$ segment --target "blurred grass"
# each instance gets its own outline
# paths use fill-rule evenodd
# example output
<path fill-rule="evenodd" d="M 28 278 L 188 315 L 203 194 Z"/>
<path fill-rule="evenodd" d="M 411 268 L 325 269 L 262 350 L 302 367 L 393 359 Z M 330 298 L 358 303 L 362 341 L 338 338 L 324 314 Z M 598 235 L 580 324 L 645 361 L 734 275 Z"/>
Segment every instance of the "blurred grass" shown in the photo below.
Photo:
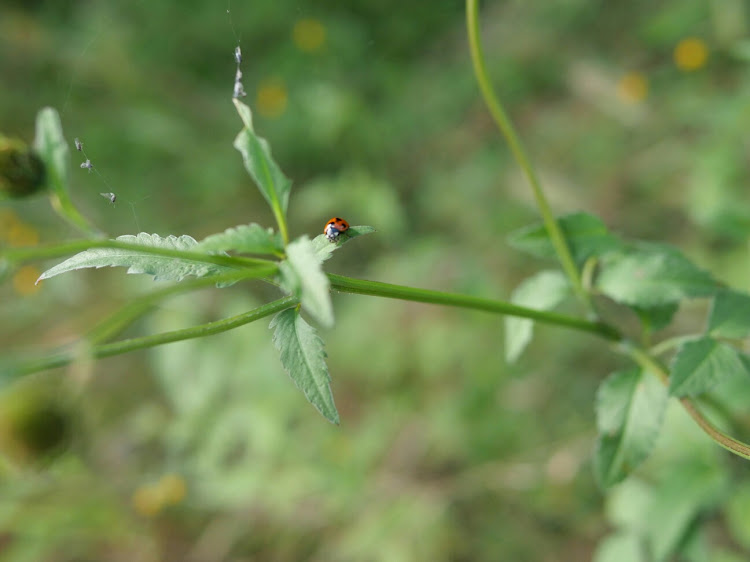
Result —
<path fill-rule="evenodd" d="M 75 366 L 67 373 L 81 425 L 71 450 L 49 467 L 7 467 L 0 492 L 0 560 L 584 560 L 608 527 L 588 463 L 595 429 L 592 402 L 596 386 L 618 363 L 586 337 L 548 328 L 537 330 L 537 338 L 519 365 L 503 364 L 501 320 L 486 315 L 348 295 L 336 295 L 337 328 L 325 334 L 341 428 L 327 425 L 283 375 L 265 323 L 201 341 Z M 106 181 L 73 166 L 74 201 L 112 236 L 140 231 L 201 237 L 239 223 L 273 221 L 230 144 L 241 126 L 230 101 L 237 33 L 241 41 L 246 99 L 259 115 L 255 125 L 294 184 L 290 205 L 292 236 L 318 233 L 330 215 L 377 227 L 379 233 L 337 254 L 329 269 L 348 275 L 504 299 L 523 277 L 545 265 L 516 254 L 503 241 L 508 232 L 537 219 L 526 185 L 487 115 L 470 72 L 461 2 L 230 2 L 231 24 L 223 3 L 194 0 L 187 2 L 5 2 L 0 9 L 0 123 L 5 134 L 31 140 L 35 113 L 46 104 L 59 108 L 69 142 L 77 135 Z M 749 75 L 745 8 L 739 0 L 610 3 L 576 0 L 562 3 L 528 2 L 485 3 L 482 22 L 489 69 L 535 163 L 557 213 L 583 209 L 601 215 L 611 227 L 629 235 L 675 243 L 727 282 L 747 289 Z M 153 284 L 114 269 L 61 277 L 28 294 L 7 282 L 0 289 L 0 348 L 13 351 L 71 342 L 102 316 Z M 168 302 L 130 333 L 151 333 L 236 314 L 266 299 L 271 291 L 235 288 Z M 74 235 L 39 199 L 5 206 L 0 227 L 17 220 L 48 242 Z M 674 48 L 685 38 L 698 38 L 709 53 L 702 66 L 690 70 L 676 66 Z M 118 194 L 116 207 L 98 195 L 104 190 Z"/>

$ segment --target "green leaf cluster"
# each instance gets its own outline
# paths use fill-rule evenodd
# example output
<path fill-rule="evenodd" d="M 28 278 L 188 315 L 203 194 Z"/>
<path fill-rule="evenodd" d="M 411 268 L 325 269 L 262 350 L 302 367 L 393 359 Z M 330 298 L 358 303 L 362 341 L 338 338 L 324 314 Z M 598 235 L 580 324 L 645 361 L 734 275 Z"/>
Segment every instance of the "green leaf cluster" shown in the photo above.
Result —
<path fill-rule="evenodd" d="M 329 421 L 339 424 L 339 416 L 334 404 L 323 341 L 301 315 L 302 310 L 323 327 L 330 328 L 334 322 L 329 280 L 321 266 L 341 246 L 359 236 L 375 231 L 371 226 L 353 226 L 332 243 L 322 234 L 311 240 L 307 235 L 289 242 L 286 220 L 291 184 L 273 158 L 267 141 L 254 132 L 250 107 L 234 99 L 243 127 L 233 144 L 240 153 L 247 171 L 273 212 L 279 232 L 254 223 L 236 226 L 198 241 L 188 235 L 164 237 L 148 233 L 120 236 L 113 240 L 85 240 L 45 250 L 51 256 L 82 248 L 79 252 L 43 272 L 39 281 L 84 268 L 125 267 L 128 273 L 150 275 L 156 280 L 182 283 L 182 290 L 186 291 L 213 283 L 220 287 L 227 287 L 241 280 L 262 279 L 279 287 L 290 296 L 247 313 L 220 321 L 150 337 L 106 343 L 139 316 L 149 311 L 156 300 L 179 292 L 170 288 L 131 304 L 91 332 L 92 355 L 102 356 L 227 330 L 276 312 L 271 323 L 273 342 L 290 377 L 305 396 Z M 63 216 L 84 230 L 91 231 L 72 205 L 68 195 L 69 149 L 63 135 L 59 115 L 47 107 L 38 114 L 36 147 L 46 168 L 49 185 Z M 66 352 L 31 362 L 12 362 L 4 373 L 15 375 L 69 363 L 75 359 L 75 352 Z M 38 251 L 15 256 L 42 256 L 46 252 Z"/>
<path fill-rule="evenodd" d="M 667 245 L 625 240 L 609 231 L 600 219 L 584 212 L 560 217 L 559 222 L 577 266 L 581 268 L 586 288 L 592 296 L 613 301 L 631 310 L 640 321 L 640 342 L 625 342 L 620 349 L 633 358 L 638 368 L 610 375 L 601 385 L 595 404 L 599 436 L 594 461 L 596 475 L 602 486 L 609 487 L 622 481 L 650 455 L 660 432 L 668 397 L 690 400 L 707 396 L 724 383 L 750 376 L 750 360 L 735 343 L 750 334 L 750 295 L 728 289 L 675 248 Z M 513 301 L 538 310 L 551 310 L 569 300 L 572 294 L 561 271 L 544 271 L 525 280 L 513 293 Z M 669 326 L 681 304 L 690 299 L 710 299 L 711 306 L 705 331 L 663 341 L 647 352 L 655 333 Z M 543 225 L 532 225 L 510 235 L 510 245 L 538 257 L 554 257 L 554 249 Z M 506 359 L 515 361 L 531 339 L 532 320 L 509 318 L 506 322 Z M 713 428 L 715 440 L 735 452 L 744 449 Z M 668 370 L 655 358 L 660 354 L 672 351 Z"/>

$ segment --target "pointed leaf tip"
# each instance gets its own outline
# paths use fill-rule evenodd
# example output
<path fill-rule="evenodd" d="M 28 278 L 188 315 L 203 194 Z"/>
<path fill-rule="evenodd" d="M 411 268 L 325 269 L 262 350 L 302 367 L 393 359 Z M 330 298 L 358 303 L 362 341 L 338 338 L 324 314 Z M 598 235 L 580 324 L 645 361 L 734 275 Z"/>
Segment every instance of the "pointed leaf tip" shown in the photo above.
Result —
<path fill-rule="evenodd" d="M 667 390 L 656 377 L 645 371 L 635 369 L 630 371 L 614 373 L 602 383 L 597 394 L 596 406 L 597 422 L 599 433 L 594 460 L 594 465 L 597 478 L 603 487 L 610 487 L 626 478 L 628 474 L 649 456 L 659 434 L 667 401 Z"/>
<path fill-rule="evenodd" d="M 267 141 L 255 133 L 252 126 L 252 114 L 249 107 L 235 99 L 235 104 L 245 126 L 235 139 L 234 146 L 241 154 L 245 168 L 274 212 L 286 217 L 289 196 L 292 182 L 283 173 L 281 169 L 272 156 L 270 147 Z"/>
<path fill-rule="evenodd" d="M 296 308 L 290 308 L 278 313 L 271 322 L 269 328 L 274 330 L 273 343 L 279 352 L 282 364 L 295 385 L 301 390 L 309 402 L 327 419 L 332 423 L 339 425 L 340 419 L 335 404 L 330 384 L 331 380 L 327 365 L 325 361 L 326 355 L 323 342 L 314 329 L 304 321 Z"/>

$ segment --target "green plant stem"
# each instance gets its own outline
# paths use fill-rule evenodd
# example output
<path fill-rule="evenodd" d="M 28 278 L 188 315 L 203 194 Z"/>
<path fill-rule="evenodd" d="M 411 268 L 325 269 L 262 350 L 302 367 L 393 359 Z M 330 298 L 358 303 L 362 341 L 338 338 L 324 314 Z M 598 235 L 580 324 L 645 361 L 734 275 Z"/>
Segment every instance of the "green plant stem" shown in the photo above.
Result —
<path fill-rule="evenodd" d="M 602 322 L 594 322 L 552 312 L 532 309 L 505 302 L 458 294 L 435 291 L 377 282 L 350 278 L 333 274 L 328 274 L 332 289 L 343 292 L 375 296 L 478 310 L 505 315 L 531 319 L 541 323 L 568 327 L 580 331 L 591 333 L 611 341 L 620 341 L 622 336 L 615 328 Z"/>
<path fill-rule="evenodd" d="M 703 416 L 697 406 L 691 399 L 684 397 L 679 399 L 686 411 L 709 437 L 719 445 L 729 451 L 743 458 L 750 460 L 750 445 L 744 443 L 731 437 L 719 429 Z M 659 378 L 665 386 L 669 386 L 669 379 L 668 370 L 659 362 L 642 349 L 628 345 L 622 345 L 617 348 L 630 357 L 645 370 L 649 371 Z"/>
<path fill-rule="evenodd" d="M 683 335 L 670 338 L 662 341 L 650 348 L 649 355 L 656 357 L 661 355 L 681 346 L 685 343 L 690 341 L 696 339 L 696 335 Z"/>
<path fill-rule="evenodd" d="M 55 212 L 73 226 L 81 231 L 85 234 L 100 237 L 104 236 L 104 233 L 89 223 L 73 204 L 64 188 L 57 188 L 50 196 L 51 205 Z"/>
<path fill-rule="evenodd" d="M 285 218 L 282 210 L 280 205 L 277 201 L 273 208 L 273 213 L 277 223 L 283 242 L 285 246 L 289 244 L 289 237 Z"/>
<path fill-rule="evenodd" d="M 97 345 L 85 348 L 85 352 L 73 350 L 68 350 L 37 359 L 33 359 L 11 366 L 6 375 L 18 377 L 40 371 L 64 366 L 73 362 L 80 357 L 102 358 L 126 353 L 169 343 L 213 335 L 227 331 L 257 320 L 298 304 L 298 300 L 294 297 L 290 296 L 272 302 L 242 314 L 221 320 L 203 324 L 184 329 L 166 332 L 150 336 L 128 339 L 106 344 Z"/>
<path fill-rule="evenodd" d="M 66 256 L 69 254 L 95 248 L 121 249 L 136 252 L 218 265 L 235 268 L 245 268 L 255 266 L 264 266 L 277 263 L 271 260 L 256 258 L 239 257 L 166 249 L 113 240 L 95 240 L 85 239 L 56 244 L 10 249 L 6 249 L 0 255 L 12 263 Z"/>
<path fill-rule="evenodd" d="M 530 184 L 538 208 L 559 260 L 576 294 L 589 312 L 594 314 L 594 308 L 589 295 L 583 287 L 580 276 L 563 233 L 551 210 L 532 165 L 511 122 L 493 89 L 487 73 L 481 42 L 478 15 L 478 0 L 467 0 L 466 5 L 468 35 L 471 54 L 475 75 L 485 102 L 495 122 L 505 138 L 516 160 Z"/>
<path fill-rule="evenodd" d="M 119 334 L 136 320 L 147 313 L 159 302 L 171 296 L 185 293 L 191 291 L 214 286 L 218 283 L 225 283 L 258 278 L 275 273 L 275 268 L 269 268 L 265 271 L 260 270 L 256 269 L 234 272 L 208 278 L 203 278 L 190 281 L 185 281 L 144 295 L 129 303 L 102 321 L 89 331 L 85 340 L 91 344 L 99 344 L 110 340 Z"/>

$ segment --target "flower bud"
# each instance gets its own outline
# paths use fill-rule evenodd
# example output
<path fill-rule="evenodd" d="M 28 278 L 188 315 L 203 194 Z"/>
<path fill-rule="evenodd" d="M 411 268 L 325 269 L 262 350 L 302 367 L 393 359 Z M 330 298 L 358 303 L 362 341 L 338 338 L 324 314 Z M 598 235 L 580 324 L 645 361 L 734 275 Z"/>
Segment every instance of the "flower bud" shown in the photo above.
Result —
<path fill-rule="evenodd" d="M 45 185 L 45 167 L 38 155 L 25 143 L 17 139 L 11 139 L 0 135 L 0 199 L 5 197 L 14 198 L 23 198 L 39 192 Z"/>

